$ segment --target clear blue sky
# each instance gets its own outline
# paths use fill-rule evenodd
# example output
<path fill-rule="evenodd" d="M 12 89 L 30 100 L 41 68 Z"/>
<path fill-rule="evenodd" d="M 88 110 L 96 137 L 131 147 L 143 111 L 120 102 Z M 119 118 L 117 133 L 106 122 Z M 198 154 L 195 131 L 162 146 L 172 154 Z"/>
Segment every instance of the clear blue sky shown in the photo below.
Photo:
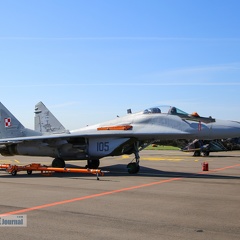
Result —
<path fill-rule="evenodd" d="M 240 13 L 240 1 L 235 0 L 126 0 L 22 0 L 0 1 L 0 100 L 26 127 L 33 128 L 34 106 L 38 101 L 43 101 L 68 130 L 111 119 L 125 114 L 127 108 L 138 111 L 148 107 L 165 104 L 174 105 L 187 112 L 197 111 L 200 115 L 240 121 L 239 95 L 240 91 Z"/>

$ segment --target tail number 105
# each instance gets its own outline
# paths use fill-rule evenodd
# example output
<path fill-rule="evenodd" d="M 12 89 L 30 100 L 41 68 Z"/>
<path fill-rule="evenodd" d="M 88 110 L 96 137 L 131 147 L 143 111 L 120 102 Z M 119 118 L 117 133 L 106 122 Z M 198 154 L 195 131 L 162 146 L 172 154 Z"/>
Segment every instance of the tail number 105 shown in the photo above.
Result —
<path fill-rule="evenodd" d="M 109 151 L 109 142 L 97 142 L 97 150 L 98 152 L 102 152 L 105 151 L 105 152 Z"/>

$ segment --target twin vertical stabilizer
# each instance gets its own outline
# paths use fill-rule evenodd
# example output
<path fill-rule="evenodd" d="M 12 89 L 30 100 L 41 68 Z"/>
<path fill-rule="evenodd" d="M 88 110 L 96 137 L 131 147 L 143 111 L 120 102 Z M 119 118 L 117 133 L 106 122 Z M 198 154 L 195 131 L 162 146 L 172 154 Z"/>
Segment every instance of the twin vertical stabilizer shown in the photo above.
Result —
<path fill-rule="evenodd" d="M 47 134 L 60 133 L 64 133 L 68 132 L 65 128 L 57 119 L 48 109 L 42 102 L 39 102 L 39 103 L 35 105 L 35 131 L 42 132 L 40 133 Z"/>
<path fill-rule="evenodd" d="M 22 137 L 29 136 L 34 136 L 41 135 L 41 133 L 25 128 L 7 108 L 0 102 L 0 137 L 1 139 L 10 138 Z"/>

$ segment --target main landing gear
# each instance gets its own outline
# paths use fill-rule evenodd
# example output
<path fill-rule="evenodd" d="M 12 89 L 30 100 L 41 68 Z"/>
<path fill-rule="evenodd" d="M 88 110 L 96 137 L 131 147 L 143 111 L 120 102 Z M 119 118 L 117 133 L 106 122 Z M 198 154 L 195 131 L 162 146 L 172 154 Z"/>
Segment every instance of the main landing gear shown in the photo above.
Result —
<path fill-rule="evenodd" d="M 138 143 L 136 144 L 134 144 L 135 152 L 134 151 L 135 157 L 136 162 L 131 161 L 133 162 L 131 162 L 127 165 L 128 173 L 133 174 L 135 174 L 139 172 L 140 168 L 139 164 L 140 160 L 139 152 L 138 147 Z"/>
<path fill-rule="evenodd" d="M 209 156 L 210 152 L 208 151 L 204 151 L 202 152 L 197 150 L 196 152 L 195 150 L 193 156 L 196 157 L 197 156 L 201 156 L 201 154 L 205 157 Z"/>
<path fill-rule="evenodd" d="M 100 163 L 99 159 L 95 160 L 93 160 L 89 159 L 87 162 L 86 168 L 93 169 L 97 169 L 99 167 Z M 52 167 L 60 168 L 64 168 L 65 166 L 65 161 L 61 158 L 55 158 L 52 162 Z"/>
<path fill-rule="evenodd" d="M 88 159 L 87 162 L 86 168 L 93 169 L 97 169 L 98 168 L 100 164 L 100 160 L 99 159 L 91 160 L 93 159 Z"/>
<path fill-rule="evenodd" d="M 194 151 L 193 157 L 194 155 L 194 157 L 201 156 L 201 151 L 198 150 Z"/>
<path fill-rule="evenodd" d="M 52 162 L 52 167 L 60 168 L 64 168 L 65 166 L 65 161 L 61 158 L 55 158 Z"/>

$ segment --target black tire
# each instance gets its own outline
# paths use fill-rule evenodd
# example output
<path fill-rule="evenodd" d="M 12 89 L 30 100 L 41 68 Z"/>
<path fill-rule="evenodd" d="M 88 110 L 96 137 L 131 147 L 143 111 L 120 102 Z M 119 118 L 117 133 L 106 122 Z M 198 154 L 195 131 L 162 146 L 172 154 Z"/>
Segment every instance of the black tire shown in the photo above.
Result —
<path fill-rule="evenodd" d="M 135 174 L 139 172 L 140 168 L 140 167 L 137 163 L 133 162 L 134 163 L 130 163 L 127 165 L 128 173 L 131 174 Z"/>
<path fill-rule="evenodd" d="M 201 156 L 201 151 L 194 151 L 194 152 L 193 156 L 196 157 L 197 156 Z"/>
<path fill-rule="evenodd" d="M 32 170 L 27 170 L 27 174 L 30 175 L 32 174 Z"/>
<path fill-rule="evenodd" d="M 11 172 L 12 176 L 16 176 L 17 172 L 18 171 L 14 170 Z"/>
<path fill-rule="evenodd" d="M 97 169 L 98 168 L 100 164 L 100 160 L 99 159 L 95 160 L 93 160 L 89 159 L 88 161 L 87 159 L 87 163 L 86 168 L 93 169 Z"/>
<path fill-rule="evenodd" d="M 52 162 L 52 167 L 60 168 L 64 168 L 65 166 L 65 161 L 61 158 L 55 158 Z"/>
<path fill-rule="evenodd" d="M 206 151 L 207 152 L 203 152 L 203 156 L 205 157 L 209 156 L 210 152 Z"/>

